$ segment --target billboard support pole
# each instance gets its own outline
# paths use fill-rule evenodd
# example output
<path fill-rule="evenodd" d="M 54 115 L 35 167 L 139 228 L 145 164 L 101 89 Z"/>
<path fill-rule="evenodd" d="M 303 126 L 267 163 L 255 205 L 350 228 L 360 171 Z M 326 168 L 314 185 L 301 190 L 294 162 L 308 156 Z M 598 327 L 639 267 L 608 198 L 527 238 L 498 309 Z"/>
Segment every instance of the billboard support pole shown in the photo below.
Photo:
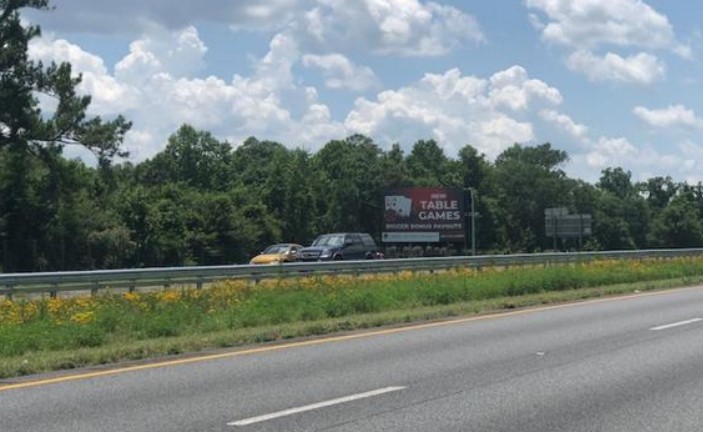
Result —
<path fill-rule="evenodd" d="M 476 256 L 476 232 L 475 219 L 476 215 L 475 210 L 475 197 L 476 191 L 474 187 L 469 187 L 470 194 L 471 200 L 471 244 L 472 256 Z"/>
<path fill-rule="evenodd" d="M 557 248 L 557 219 L 555 215 L 554 219 L 554 223 L 553 226 L 554 226 L 553 245 L 553 251 L 556 252 Z"/>

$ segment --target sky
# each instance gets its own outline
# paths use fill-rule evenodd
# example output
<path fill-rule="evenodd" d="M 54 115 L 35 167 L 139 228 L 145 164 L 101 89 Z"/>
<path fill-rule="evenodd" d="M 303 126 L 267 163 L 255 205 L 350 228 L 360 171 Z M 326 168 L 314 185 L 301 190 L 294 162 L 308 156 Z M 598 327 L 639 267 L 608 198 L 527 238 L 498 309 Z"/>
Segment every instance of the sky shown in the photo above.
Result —
<path fill-rule="evenodd" d="M 360 132 L 374 139 L 384 150 L 398 142 L 407 153 L 419 139 L 435 139 L 451 158 L 468 143 L 492 160 L 512 144 L 535 145 L 548 142 L 571 156 L 564 168 L 569 175 L 595 183 L 604 168 L 619 166 L 632 172 L 633 180 L 668 175 L 679 181 L 703 182 L 703 3 L 680 0 L 298 0 L 123 0 L 116 2 L 88 0 L 53 0 L 54 11 L 23 11 L 23 19 L 41 26 L 43 34 L 30 45 L 31 58 L 44 61 L 69 61 L 84 76 L 79 90 L 93 96 L 90 114 L 111 118 L 121 113 L 134 123 L 123 144 L 135 163 L 152 157 L 166 146 L 168 137 L 186 122 L 236 146 L 252 136 L 315 152 L 329 141 Z M 66 155 L 90 158 L 74 148 L 67 148 Z M 42 99 L 42 108 L 52 110 L 51 100 Z"/>

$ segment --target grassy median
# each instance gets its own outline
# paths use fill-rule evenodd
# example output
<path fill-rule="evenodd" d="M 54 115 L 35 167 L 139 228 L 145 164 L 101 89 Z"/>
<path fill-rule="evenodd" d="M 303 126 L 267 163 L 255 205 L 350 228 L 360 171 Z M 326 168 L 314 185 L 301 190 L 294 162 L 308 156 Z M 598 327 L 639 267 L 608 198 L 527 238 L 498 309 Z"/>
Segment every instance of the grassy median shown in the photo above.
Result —
<path fill-rule="evenodd" d="M 630 292 L 675 287 L 703 282 L 703 258 L 679 258 L 670 260 L 602 261 L 544 267 L 487 268 L 482 270 L 459 268 L 432 274 L 407 272 L 381 275 L 310 277 L 264 281 L 257 284 L 246 281 L 225 281 L 205 290 L 187 289 L 142 293 L 105 294 L 93 297 L 0 301 L 0 378 L 94 365 L 323 334 L 372 327 L 576 300 Z"/>

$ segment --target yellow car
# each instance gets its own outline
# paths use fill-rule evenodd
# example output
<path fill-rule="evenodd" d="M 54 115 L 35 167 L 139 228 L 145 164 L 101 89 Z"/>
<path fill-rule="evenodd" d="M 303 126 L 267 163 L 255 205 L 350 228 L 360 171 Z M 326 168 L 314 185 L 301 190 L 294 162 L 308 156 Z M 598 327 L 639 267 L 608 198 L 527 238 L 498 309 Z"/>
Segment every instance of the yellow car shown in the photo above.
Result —
<path fill-rule="evenodd" d="M 250 262 L 250 264 L 279 264 L 287 262 L 293 262 L 298 260 L 298 255 L 303 246 L 297 244 L 286 243 L 282 244 L 276 244 L 268 247 L 260 254 L 253 258 Z"/>

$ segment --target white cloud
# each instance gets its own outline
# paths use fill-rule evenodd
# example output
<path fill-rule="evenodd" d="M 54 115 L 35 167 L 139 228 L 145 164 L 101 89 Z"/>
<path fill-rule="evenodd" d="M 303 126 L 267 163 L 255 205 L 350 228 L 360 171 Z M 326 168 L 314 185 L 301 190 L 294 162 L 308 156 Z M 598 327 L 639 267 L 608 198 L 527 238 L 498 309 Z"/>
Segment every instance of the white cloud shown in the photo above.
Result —
<path fill-rule="evenodd" d="M 529 101 L 535 99 L 541 99 L 556 105 L 560 104 L 563 99 L 560 93 L 557 89 L 550 87 L 542 81 L 528 78 L 527 72 L 522 66 L 514 66 L 503 71 L 494 74 L 490 79 L 490 98 L 495 106 L 504 106 L 516 111 L 528 109 Z"/>
<path fill-rule="evenodd" d="M 175 33 L 157 29 L 130 44 L 130 53 L 115 66 L 116 74 L 122 78 L 134 81 L 141 81 L 156 73 L 167 72 L 174 77 L 191 76 L 204 66 L 204 58 L 207 48 L 199 36 L 197 29 L 191 25 Z"/>
<path fill-rule="evenodd" d="M 57 30 L 74 31 L 85 31 L 95 33 L 121 33 L 133 36 L 159 28 L 175 31 L 180 30 L 188 26 L 208 22 L 224 23 L 236 29 L 259 30 L 279 30 L 292 20 L 302 6 L 309 3 L 309 0 L 252 0 L 230 1 L 221 0 L 196 2 L 183 0 L 124 0 L 116 1 L 74 0 L 52 0 L 52 4 L 58 12 L 49 14 L 27 11 L 28 16 L 34 21 Z"/>
<path fill-rule="evenodd" d="M 81 48 L 62 39 L 55 40 L 51 35 L 35 39 L 30 43 L 28 53 L 31 58 L 43 60 L 45 63 L 52 62 L 60 63 L 65 61 L 71 63 L 74 74 L 82 73 L 82 81 L 79 87 L 79 91 L 93 96 L 92 103 L 92 109 L 95 114 L 103 115 L 127 109 L 137 103 L 137 94 L 130 88 L 109 75 L 103 60 L 98 56 L 85 52 Z M 54 110 L 57 103 L 53 100 L 49 100 L 45 95 L 40 98 L 42 108 L 48 111 Z"/>
<path fill-rule="evenodd" d="M 699 164 L 703 164 L 703 146 L 699 145 L 695 143 L 690 140 L 686 140 L 678 144 L 677 148 L 678 147 L 682 153 L 683 157 L 691 159 L 697 160 Z"/>
<path fill-rule="evenodd" d="M 538 15 L 534 13 L 529 13 L 528 15 L 528 19 L 530 23 L 536 30 L 540 31 L 540 32 L 544 30 L 546 26 Z"/>
<path fill-rule="evenodd" d="M 131 153 L 134 160 L 139 161 L 152 156 L 163 148 L 168 136 L 184 123 L 208 130 L 217 136 L 232 137 L 236 143 L 251 135 L 285 142 L 296 136 L 300 141 L 296 143 L 315 147 L 330 139 L 344 136 L 344 126 L 332 120 L 329 109 L 318 101 L 315 89 L 298 87 L 291 68 L 301 58 L 295 41 L 285 34 L 279 34 L 272 38 L 268 53 L 254 65 L 254 74 L 246 77 L 235 75 L 230 83 L 216 77 L 194 78 L 187 75 L 202 61 L 206 48 L 192 27 L 176 32 L 156 33 L 132 43 L 130 53 L 117 64 L 114 75 L 110 74 L 101 59 L 68 42 L 45 37 L 35 41 L 30 52 L 33 58 L 45 60 L 73 61 L 74 71 L 83 73 L 84 81 L 79 90 L 93 95 L 90 113 L 108 116 L 122 114 L 134 122 L 134 128 L 126 137 L 125 146 Z"/>
<path fill-rule="evenodd" d="M 308 149 L 316 149 L 323 145 L 327 140 L 338 138 L 345 136 L 348 133 L 342 124 L 333 120 L 329 108 L 325 105 L 317 101 L 317 92 L 312 88 L 306 88 L 309 104 L 307 111 L 299 122 L 291 127 L 291 131 L 297 141 L 292 143 L 288 142 L 290 137 L 281 140 L 290 145 L 302 145 Z"/>
<path fill-rule="evenodd" d="M 577 51 L 568 56 L 567 65 L 571 70 L 585 74 L 589 80 L 596 82 L 605 81 L 640 84 L 645 85 L 664 79 L 666 72 L 666 66 L 655 56 L 646 53 L 642 53 L 624 58 L 614 53 L 608 53 L 603 57 L 599 57 L 588 51 Z"/>
<path fill-rule="evenodd" d="M 193 2 L 184 0 L 124 0 L 117 2 L 98 2 L 91 0 L 54 0 L 58 13 L 44 14 L 27 10 L 27 16 L 33 21 L 52 29 L 72 32 L 119 33 L 135 36 L 160 30 L 179 31 L 186 27 L 209 22 L 222 23 L 237 31 L 242 30 L 278 33 L 285 31 L 296 33 L 296 39 L 303 47 L 339 52 L 341 48 L 355 49 L 361 47 L 383 54 L 411 56 L 442 56 L 457 46 L 470 42 L 476 43 L 484 40 L 484 35 L 476 19 L 457 8 L 426 0 L 359 0 L 351 2 L 342 0 L 258 0 Z"/>
<path fill-rule="evenodd" d="M 542 110 L 539 114 L 544 120 L 553 124 L 565 131 L 574 137 L 580 139 L 585 139 L 589 129 L 584 125 L 575 123 L 568 115 L 552 110 Z"/>
<path fill-rule="evenodd" d="M 680 150 L 683 161 L 681 165 L 683 167 L 683 171 L 679 171 L 689 183 L 694 184 L 699 182 L 703 182 L 703 146 L 697 144 L 690 140 L 685 140 L 676 146 Z"/>
<path fill-rule="evenodd" d="M 590 181 L 597 181 L 599 176 L 598 172 L 608 167 L 623 167 L 634 172 L 634 180 L 642 180 L 656 176 L 665 176 L 675 172 L 689 180 L 696 178 L 700 170 L 700 164 L 696 162 L 696 158 L 703 153 L 703 149 L 688 142 L 688 155 L 680 145 L 681 150 L 678 154 L 672 151 L 663 152 L 650 145 L 633 145 L 627 138 L 600 137 L 596 142 L 586 141 L 586 151 L 573 155 L 568 169 L 572 174 Z"/>
<path fill-rule="evenodd" d="M 484 40 L 483 32 L 475 18 L 454 7 L 416 0 L 363 0 L 351 2 L 342 0 L 317 0 L 318 5 L 306 13 L 302 27 L 317 41 L 323 41 L 326 46 L 331 47 L 345 46 L 356 47 L 362 46 L 380 54 L 391 54 L 409 56 L 436 56 L 446 54 L 457 46 L 469 42 L 477 43 Z"/>
<path fill-rule="evenodd" d="M 312 36 L 316 42 L 324 43 L 325 39 L 326 28 L 328 25 L 325 21 L 329 21 L 328 17 L 323 16 L 323 11 L 319 8 L 314 8 L 303 15 L 304 28 L 308 35 Z"/>
<path fill-rule="evenodd" d="M 697 117 L 694 111 L 686 108 L 682 105 L 670 105 L 667 109 L 651 110 L 642 106 L 638 106 L 633 109 L 633 113 L 651 126 L 661 128 L 665 128 L 681 126 L 688 127 L 703 127 L 703 119 Z"/>
<path fill-rule="evenodd" d="M 673 28 L 666 16 L 659 13 L 641 0 L 526 0 L 527 7 L 538 9 L 545 13 L 549 21 L 542 29 L 542 37 L 546 41 L 578 49 L 594 49 L 604 44 L 624 47 L 633 46 L 651 48 L 676 48 L 678 45 L 675 40 Z"/>
<path fill-rule="evenodd" d="M 543 23 L 540 17 L 533 13 L 529 14 L 529 19 L 535 29 L 539 31 L 546 42 L 562 46 L 571 51 L 567 61 L 568 67 L 575 72 L 585 74 L 589 80 L 596 82 L 607 81 L 648 85 L 665 78 L 666 65 L 652 51 L 665 50 L 687 59 L 692 58 L 692 48 L 677 41 L 673 27 L 666 16 L 658 12 L 642 0 L 526 0 L 526 5 L 530 8 L 537 9 L 543 12 L 547 21 Z M 632 48 L 638 48 L 642 52 L 628 55 Z M 628 54 L 615 52 L 628 49 Z"/>
<path fill-rule="evenodd" d="M 592 168 L 602 169 L 607 167 L 616 166 L 621 166 L 623 161 L 628 161 L 637 154 L 637 149 L 625 138 L 615 138 L 601 137 L 593 146 L 591 150 L 585 156 L 587 164 Z"/>
<path fill-rule="evenodd" d="M 454 154 L 465 144 L 472 144 L 490 157 L 494 157 L 513 143 L 525 143 L 535 139 L 533 125 L 520 116 L 514 117 L 516 111 L 526 111 L 540 105 L 553 105 L 561 102 L 561 96 L 557 90 L 540 81 L 529 78 L 523 68 L 514 66 L 485 79 L 464 75 L 457 69 L 452 69 L 443 74 L 426 74 L 418 83 L 395 90 L 384 91 L 373 101 L 362 98 L 357 99 L 354 108 L 346 118 L 345 125 L 350 131 L 363 133 L 388 142 L 413 142 L 422 136 L 436 138 L 449 154 Z M 513 95 L 518 102 L 507 103 L 507 94 Z M 510 110 L 504 113 L 503 108 Z"/>
<path fill-rule="evenodd" d="M 327 87 L 334 89 L 347 89 L 355 91 L 365 90 L 379 85 L 378 79 L 372 70 L 368 67 L 355 65 L 346 57 L 340 54 L 316 55 L 307 54 L 303 56 L 302 61 L 304 66 L 317 68 L 321 70 L 324 76 Z"/>
<path fill-rule="evenodd" d="M 269 45 L 269 52 L 256 64 L 256 79 L 259 85 L 272 88 L 293 88 L 295 80 L 292 69 L 294 64 L 300 59 L 300 51 L 297 41 L 288 34 L 280 33 L 273 37 Z"/>
<path fill-rule="evenodd" d="M 63 60 L 71 63 L 74 69 L 79 70 L 85 73 L 101 74 L 105 74 L 107 70 L 102 58 L 84 51 L 79 47 L 70 43 L 64 39 L 52 41 L 53 36 L 48 34 L 48 38 L 36 38 L 31 41 L 29 48 L 29 53 L 30 57 L 42 59 L 44 61 L 56 61 Z"/>

